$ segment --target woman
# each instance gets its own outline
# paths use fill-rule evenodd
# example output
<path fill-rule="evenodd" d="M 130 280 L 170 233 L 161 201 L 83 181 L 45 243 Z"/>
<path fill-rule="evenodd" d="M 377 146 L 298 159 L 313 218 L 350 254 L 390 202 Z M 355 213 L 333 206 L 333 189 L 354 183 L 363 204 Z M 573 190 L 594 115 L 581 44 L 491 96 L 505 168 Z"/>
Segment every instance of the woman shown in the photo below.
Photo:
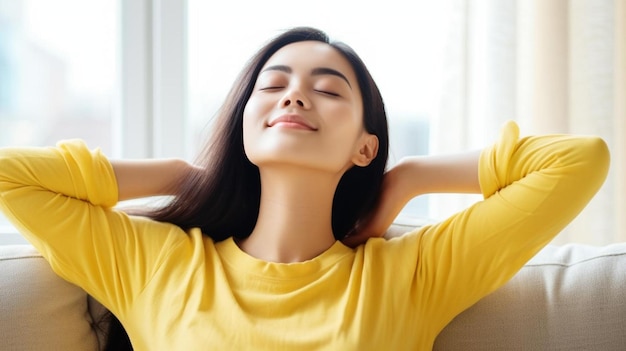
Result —
<path fill-rule="evenodd" d="M 507 124 L 498 143 L 481 151 L 442 157 L 410 157 L 384 173 L 387 156 L 387 125 L 382 99 L 365 66 L 347 45 L 329 42 L 325 34 L 312 28 L 295 28 L 272 40 L 249 62 L 220 111 L 216 132 L 194 167 L 180 160 L 112 161 L 78 141 L 61 142 L 56 148 L 4 149 L 0 152 L 0 206 L 4 212 L 45 257 L 60 276 L 82 287 L 120 318 L 136 350 L 295 350 L 430 350 L 438 333 L 455 316 L 504 283 L 581 211 L 604 181 L 610 159 L 605 144 L 600 138 L 556 135 L 518 139 L 517 125 Z M 388 241 L 379 238 L 411 197 L 433 192 L 481 192 L 486 199 L 442 222 Z M 175 195 L 171 204 L 142 216 L 130 216 L 113 208 L 118 200 L 161 194 Z"/>

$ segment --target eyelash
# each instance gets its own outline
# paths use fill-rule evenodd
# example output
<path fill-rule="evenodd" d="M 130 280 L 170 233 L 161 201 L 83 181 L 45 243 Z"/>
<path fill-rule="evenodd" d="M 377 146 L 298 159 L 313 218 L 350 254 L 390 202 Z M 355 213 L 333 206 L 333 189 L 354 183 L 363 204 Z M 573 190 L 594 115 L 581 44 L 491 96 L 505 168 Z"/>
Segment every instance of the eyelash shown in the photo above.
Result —
<path fill-rule="evenodd" d="M 316 92 L 331 96 L 335 97 L 339 97 L 340 95 L 336 93 L 327 91 L 319 90 L 313 90 Z"/>
<path fill-rule="evenodd" d="M 334 97 L 340 97 L 340 95 L 336 93 L 322 90 L 315 89 L 312 91 L 319 93 Z M 280 89 L 284 87 L 282 86 L 267 86 L 269 87 L 264 87 L 259 89 L 260 91 L 264 91 Z"/>
<path fill-rule="evenodd" d="M 284 87 L 280 86 L 268 86 L 270 87 L 264 87 L 259 89 L 260 91 L 273 90 L 279 89 Z"/>

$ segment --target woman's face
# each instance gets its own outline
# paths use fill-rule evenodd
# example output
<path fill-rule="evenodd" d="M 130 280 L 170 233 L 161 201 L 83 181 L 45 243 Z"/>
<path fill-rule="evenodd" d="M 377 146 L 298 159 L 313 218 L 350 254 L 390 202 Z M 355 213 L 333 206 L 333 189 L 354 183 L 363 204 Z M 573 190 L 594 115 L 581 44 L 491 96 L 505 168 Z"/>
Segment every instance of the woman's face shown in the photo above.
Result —
<path fill-rule="evenodd" d="M 377 138 L 364 130 L 361 92 L 355 75 L 349 62 L 329 44 L 313 41 L 305 41 L 287 45 L 275 53 L 262 68 L 244 112 L 243 121 L 243 136 L 246 155 L 257 167 L 288 165 L 334 172 L 344 172 L 355 164 L 364 166 L 373 158 L 377 149 Z"/>

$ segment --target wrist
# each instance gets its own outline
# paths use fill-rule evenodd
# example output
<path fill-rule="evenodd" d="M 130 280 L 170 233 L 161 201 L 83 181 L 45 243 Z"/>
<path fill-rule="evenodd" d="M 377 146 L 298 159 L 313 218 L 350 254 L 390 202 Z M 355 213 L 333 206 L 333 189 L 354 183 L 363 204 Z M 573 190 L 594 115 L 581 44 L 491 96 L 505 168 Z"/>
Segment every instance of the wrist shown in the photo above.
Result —
<path fill-rule="evenodd" d="M 401 159 L 390 171 L 392 174 L 392 179 L 399 184 L 399 188 L 402 192 L 403 199 L 406 203 L 413 198 L 426 193 L 424 186 L 422 177 L 423 175 L 422 168 L 420 164 L 421 162 L 422 156 L 409 156 Z"/>
<path fill-rule="evenodd" d="M 159 168 L 165 173 L 169 175 L 166 179 L 166 181 L 162 184 L 162 188 L 160 190 L 161 195 L 173 195 L 177 194 L 182 183 L 184 179 L 188 177 L 192 172 L 194 167 L 187 162 L 181 159 L 165 159 L 163 164 Z"/>

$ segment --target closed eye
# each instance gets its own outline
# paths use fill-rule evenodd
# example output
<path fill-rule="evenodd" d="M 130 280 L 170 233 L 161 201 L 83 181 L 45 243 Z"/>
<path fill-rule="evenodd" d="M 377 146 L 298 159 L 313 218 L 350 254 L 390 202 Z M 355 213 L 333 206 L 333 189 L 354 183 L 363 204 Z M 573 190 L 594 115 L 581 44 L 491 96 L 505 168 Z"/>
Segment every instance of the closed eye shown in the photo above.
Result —
<path fill-rule="evenodd" d="M 340 95 L 336 93 L 328 91 L 322 90 L 314 90 L 315 92 L 320 93 L 331 96 L 335 97 L 339 97 Z"/>
<path fill-rule="evenodd" d="M 260 91 L 275 90 L 281 89 L 284 87 L 282 86 L 269 86 L 265 87 L 259 88 Z"/>

